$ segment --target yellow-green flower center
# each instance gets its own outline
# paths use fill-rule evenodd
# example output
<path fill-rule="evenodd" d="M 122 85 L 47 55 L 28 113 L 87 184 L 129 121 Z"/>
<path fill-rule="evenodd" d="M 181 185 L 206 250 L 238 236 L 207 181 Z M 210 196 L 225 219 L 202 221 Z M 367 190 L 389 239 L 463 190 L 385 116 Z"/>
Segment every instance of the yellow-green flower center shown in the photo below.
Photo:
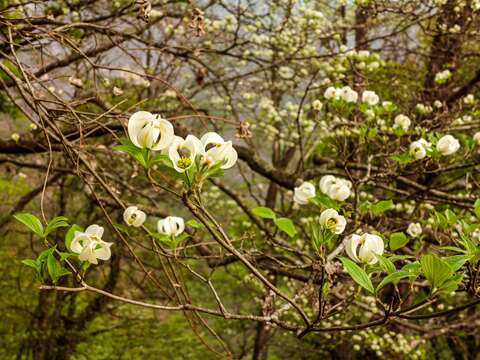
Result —
<path fill-rule="evenodd" d="M 192 163 L 191 159 L 186 157 L 182 157 L 178 162 L 178 167 L 182 169 L 186 169 L 189 168 Z"/>
<path fill-rule="evenodd" d="M 337 220 L 335 218 L 331 218 L 329 219 L 328 219 L 326 223 L 326 227 L 330 230 L 332 230 L 332 231 L 336 229 L 337 224 Z"/>

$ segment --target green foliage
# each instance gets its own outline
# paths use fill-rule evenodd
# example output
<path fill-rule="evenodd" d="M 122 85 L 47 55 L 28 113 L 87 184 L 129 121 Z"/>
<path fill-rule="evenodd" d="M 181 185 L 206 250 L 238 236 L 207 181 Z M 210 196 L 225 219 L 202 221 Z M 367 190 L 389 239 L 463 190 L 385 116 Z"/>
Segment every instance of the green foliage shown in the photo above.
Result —
<path fill-rule="evenodd" d="M 436 290 L 441 288 L 444 283 L 451 278 L 453 274 L 453 270 L 451 266 L 445 261 L 432 254 L 427 254 L 421 258 L 420 262 L 423 274 L 431 285 L 432 287 L 432 292 L 435 292 Z"/>
<path fill-rule="evenodd" d="M 277 218 L 276 214 L 270 208 L 264 207 L 257 207 L 252 209 L 252 213 L 257 216 L 266 219 L 271 219 L 280 231 L 285 232 L 289 237 L 293 237 L 298 233 L 293 222 L 291 219 L 285 217 Z"/>
<path fill-rule="evenodd" d="M 406 245 L 409 241 L 409 238 L 402 232 L 391 233 L 389 240 L 389 245 L 391 250 L 394 251 L 401 248 Z"/>
<path fill-rule="evenodd" d="M 349 259 L 344 257 L 340 257 L 340 259 L 345 268 L 354 281 L 369 292 L 373 294 L 375 291 L 374 287 L 370 279 L 365 270 Z"/>
<path fill-rule="evenodd" d="M 22 223 L 26 226 L 32 231 L 36 234 L 41 237 L 44 237 L 44 231 L 43 226 L 40 220 L 35 216 L 29 213 L 18 213 L 14 215 L 15 219 Z"/>

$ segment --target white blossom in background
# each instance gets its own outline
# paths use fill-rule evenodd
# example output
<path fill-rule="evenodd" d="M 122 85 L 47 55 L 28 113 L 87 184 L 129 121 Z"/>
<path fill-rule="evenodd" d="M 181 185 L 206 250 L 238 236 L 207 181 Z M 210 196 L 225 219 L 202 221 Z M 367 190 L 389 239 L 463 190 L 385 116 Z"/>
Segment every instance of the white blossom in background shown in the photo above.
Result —
<path fill-rule="evenodd" d="M 460 144 L 458 140 L 451 135 L 446 135 L 439 139 L 437 143 L 436 147 L 439 152 L 443 155 L 446 156 L 451 155 L 458 151 L 460 147 Z"/>
<path fill-rule="evenodd" d="M 299 187 L 295 187 L 294 190 L 294 196 L 293 198 L 294 202 L 300 205 L 304 205 L 308 204 L 309 199 L 315 197 L 316 193 L 315 187 L 312 183 L 308 182 L 303 182 Z"/>
<path fill-rule="evenodd" d="M 352 186 L 351 182 L 345 179 L 335 177 L 331 175 L 327 175 L 321 178 L 319 185 L 321 191 L 332 199 L 339 201 L 345 201 L 351 194 L 351 190 Z"/>
<path fill-rule="evenodd" d="M 125 210 L 123 214 L 123 218 L 126 224 L 129 226 L 139 227 L 142 226 L 146 219 L 146 214 L 135 206 L 130 206 Z"/>
<path fill-rule="evenodd" d="M 473 137 L 474 141 L 478 144 L 476 145 L 480 144 L 480 132 L 476 132 Z"/>
<path fill-rule="evenodd" d="M 11 135 L 11 139 L 16 142 L 18 142 L 20 138 L 20 135 L 17 133 L 12 133 Z"/>
<path fill-rule="evenodd" d="M 349 87 L 350 86 L 346 86 L 341 89 L 341 98 L 345 101 L 350 103 L 354 103 L 357 102 L 358 98 L 358 93 L 354 90 Z"/>
<path fill-rule="evenodd" d="M 382 255 L 384 251 L 384 244 L 383 240 L 380 236 L 373 234 L 366 233 L 362 235 L 352 234 L 346 241 L 345 248 L 348 256 L 353 260 L 358 263 L 364 263 L 372 265 L 378 262 L 376 255 Z"/>
<path fill-rule="evenodd" d="M 341 89 L 338 89 L 334 87 L 328 87 L 325 91 L 324 93 L 324 97 L 329 100 L 333 99 L 337 100 L 341 98 L 342 94 L 342 93 Z"/>
<path fill-rule="evenodd" d="M 93 264 L 98 264 L 98 259 L 103 260 L 108 260 L 111 256 L 111 252 L 110 248 L 113 243 L 103 241 L 102 238 L 104 232 L 104 228 L 95 224 L 91 225 L 83 232 L 75 231 L 73 240 L 70 245 L 70 248 L 72 252 L 79 254 L 79 260 L 83 261 L 87 261 Z"/>
<path fill-rule="evenodd" d="M 238 159 L 238 155 L 235 149 L 233 148 L 232 141 L 226 141 L 218 134 L 214 132 L 210 132 L 205 134 L 204 134 L 200 140 L 203 146 L 204 160 L 209 163 L 214 164 L 220 161 L 225 162 L 221 167 L 223 169 L 228 169 L 234 166 Z"/>
<path fill-rule="evenodd" d="M 447 82 L 452 76 L 452 75 L 451 71 L 447 69 L 448 70 L 445 70 L 436 74 L 435 77 L 435 82 L 438 84 L 443 84 Z"/>
<path fill-rule="evenodd" d="M 38 126 L 34 123 L 30 123 L 29 125 L 29 129 L 33 131 L 38 129 Z"/>
<path fill-rule="evenodd" d="M 326 209 L 321 213 L 319 221 L 321 225 L 328 229 L 332 232 L 336 234 L 342 234 L 345 229 L 346 225 L 346 221 L 345 217 L 341 215 L 334 209 Z"/>
<path fill-rule="evenodd" d="M 169 216 L 165 218 L 158 221 L 157 225 L 157 229 L 160 234 L 171 236 L 178 236 L 183 232 L 185 228 L 184 219 L 180 217 Z"/>
<path fill-rule="evenodd" d="M 406 231 L 407 233 L 408 234 L 414 238 L 420 236 L 422 233 L 422 228 L 421 224 L 417 222 L 418 223 L 410 223 Z"/>
<path fill-rule="evenodd" d="M 314 100 L 312 103 L 312 107 L 315 111 L 319 111 L 318 112 L 322 110 L 323 105 L 321 101 L 319 100 Z"/>
<path fill-rule="evenodd" d="M 124 92 L 121 88 L 114 86 L 112 91 L 114 96 L 120 96 L 124 94 Z"/>
<path fill-rule="evenodd" d="M 425 158 L 427 154 L 427 149 L 428 151 L 431 147 L 431 143 L 422 138 L 420 139 L 415 141 L 410 144 L 409 151 L 410 155 L 414 157 L 417 161 L 418 160 Z"/>
<path fill-rule="evenodd" d="M 401 114 L 400 114 L 396 116 L 394 120 L 394 128 L 400 128 L 406 131 L 408 130 L 411 124 L 411 122 L 410 118 L 405 115 Z"/>
<path fill-rule="evenodd" d="M 362 97 L 362 102 L 364 102 L 371 106 L 377 105 L 378 104 L 380 99 L 379 98 L 377 94 L 373 91 L 371 91 L 367 90 L 363 92 Z"/>
<path fill-rule="evenodd" d="M 474 103 L 475 102 L 475 98 L 473 94 L 469 94 L 463 98 L 463 102 L 466 104 L 470 105 Z"/>
<path fill-rule="evenodd" d="M 128 124 L 128 130 L 129 138 L 135 146 L 142 148 L 147 148 L 153 150 L 159 150 L 166 149 L 172 142 L 174 138 L 174 132 L 173 125 L 168 121 L 160 117 L 160 115 L 154 115 L 146 111 L 139 111 L 131 115 Z"/>

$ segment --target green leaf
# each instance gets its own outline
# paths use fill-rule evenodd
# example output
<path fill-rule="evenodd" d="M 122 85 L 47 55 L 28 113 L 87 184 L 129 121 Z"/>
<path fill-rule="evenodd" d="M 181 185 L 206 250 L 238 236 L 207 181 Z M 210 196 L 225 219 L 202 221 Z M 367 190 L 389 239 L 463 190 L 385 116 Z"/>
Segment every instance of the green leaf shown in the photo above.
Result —
<path fill-rule="evenodd" d="M 456 290 L 460 284 L 463 279 L 463 274 L 458 274 L 456 275 L 455 275 L 450 279 L 444 282 L 441 286 L 439 290 L 441 290 L 447 292 L 451 292 Z"/>
<path fill-rule="evenodd" d="M 393 201 L 391 199 L 389 200 L 383 200 L 376 203 L 371 206 L 371 209 L 374 216 L 377 216 L 381 214 L 386 211 L 393 209 L 394 207 Z"/>
<path fill-rule="evenodd" d="M 480 199 L 477 199 L 474 204 L 474 211 L 477 218 L 480 219 Z"/>
<path fill-rule="evenodd" d="M 409 264 L 404 265 L 400 271 L 407 271 L 413 273 L 418 276 L 420 274 L 421 270 L 421 264 L 417 261 L 414 262 Z"/>
<path fill-rule="evenodd" d="M 448 208 L 445 212 L 445 217 L 447 221 L 447 224 L 450 226 L 456 223 L 457 219 L 457 217 L 455 213 L 449 209 Z"/>
<path fill-rule="evenodd" d="M 289 237 L 293 237 L 296 235 L 297 231 L 294 224 L 291 219 L 285 218 L 279 218 L 274 220 L 275 223 L 278 228 L 282 231 L 286 233 Z"/>
<path fill-rule="evenodd" d="M 48 273 L 53 281 L 55 284 L 58 278 L 59 269 L 59 265 L 53 254 L 54 253 L 50 253 L 47 258 L 47 267 Z"/>
<path fill-rule="evenodd" d="M 257 207 L 252 209 L 252 213 L 257 216 L 261 218 L 270 219 L 275 219 L 276 217 L 275 213 L 269 208 L 265 207 Z"/>
<path fill-rule="evenodd" d="M 390 274 L 385 277 L 378 285 L 376 290 L 377 292 L 386 285 L 390 283 L 398 283 L 398 281 L 404 278 L 411 277 L 416 277 L 417 275 L 412 273 L 408 271 L 399 271 Z"/>
<path fill-rule="evenodd" d="M 321 194 L 317 194 L 316 196 L 310 199 L 309 198 L 309 202 L 321 208 L 326 208 L 324 209 L 330 208 L 334 208 L 332 209 L 338 210 L 340 209 L 340 205 L 334 200 L 329 198 L 327 195 Z"/>
<path fill-rule="evenodd" d="M 390 235 L 389 243 L 390 247 L 391 250 L 394 251 L 404 246 L 408 243 L 409 239 L 403 232 L 395 232 Z"/>
<path fill-rule="evenodd" d="M 68 220 L 69 219 L 63 216 L 59 216 L 54 218 L 48 223 L 48 224 L 45 230 L 45 236 L 46 236 L 56 229 L 63 227 L 68 227 L 69 225 Z"/>
<path fill-rule="evenodd" d="M 119 151 L 124 152 L 128 154 L 138 161 L 143 167 L 148 168 L 148 151 L 144 151 L 143 149 L 137 147 L 128 139 L 120 139 L 121 145 L 114 146 L 113 149 Z"/>
<path fill-rule="evenodd" d="M 375 291 L 372 283 L 366 272 L 360 267 L 355 263 L 349 259 L 345 257 L 339 257 L 342 263 L 349 274 L 355 282 L 368 291 L 373 294 Z"/>
<path fill-rule="evenodd" d="M 420 262 L 423 273 L 428 281 L 432 285 L 433 289 L 437 289 L 446 281 L 453 275 L 453 271 L 449 264 L 445 261 L 432 254 L 427 254 L 421 258 Z"/>
<path fill-rule="evenodd" d="M 23 264 L 34 269 L 38 272 L 40 269 L 39 270 L 39 265 L 36 260 L 30 259 L 26 259 L 21 261 Z"/>
<path fill-rule="evenodd" d="M 387 272 L 389 274 L 394 273 L 396 270 L 394 263 L 387 258 L 383 256 L 379 255 L 376 254 L 377 259 L 379 260 L 379 264 L 383 271 Z"/>
<path fill-rule="evenodd" d="M 455 272 L 461 268 L 472 256 L 473 255 L 452 255 L 454 256 L 450 256 L 443 259 L 447 264 L 449 264 L 453 272 Z"/>
<path fill-rule="evenodd" d="M 35 216 L 29 213 L 18 213 L 14 215 L 14 218 L 22 223 L 39 236 L 43 238 L 43 227 L 41 221 Z"/>
<path fill-rule="evenodd" d="M 395 155 L 390 157 L 391 159 L 396 161 L 402 165 L 407 164 L 412 161 L 413 161 L 413 159 L 409 153 L 403 153 L 405 154 Z"/>
<path fill-rule="evenodd" d="M 186 222 L 186 225 L 188 225 L 196 229 L 200 229 L 204 227 L 201 223 L 194 219 L 191 219 Z"/>
<path fill-rule="evenodd" d="M 66 236 L 65 237 L 65 244 L 67 249 L 70 250 L 71 250 L 70 246 L 73 239 L 76 231 L 82 232 L 84 230 L 79 225 L 75 224 L 73 224 L 67 232 Z"/>

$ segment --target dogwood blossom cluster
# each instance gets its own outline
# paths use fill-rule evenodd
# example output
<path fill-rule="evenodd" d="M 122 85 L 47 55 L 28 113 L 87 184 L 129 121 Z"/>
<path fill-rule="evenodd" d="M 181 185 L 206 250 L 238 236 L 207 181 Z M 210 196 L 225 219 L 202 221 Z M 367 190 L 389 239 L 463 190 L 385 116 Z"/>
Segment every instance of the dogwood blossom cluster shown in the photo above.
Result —
<path fill-rule="evenodd" d="M 294 202 L 300 205 L 306 205 L 311 198 L 315 197 L 316 193 L 316 191 L 315 187 L 312 183 L 308 182 L 303 182 L 299 187 L 295 187 L 294 190 L 294 196 L 293 198 Z"/>
<path fill-rule="evenodd" d="M 206 133 L 200 140 L 193 135 L 189 135 L 185 138 L 175 135 L 173 126 L 168 120 L 164 119 L 159 115 L 154 115 L 146 111 L 138 111 L 131 116 L 128 123 L 128 132 L 130 140 L 135 146 L 156 151 L 163 151 L 167 153 L 175 170 L 181 173 L 186 171 L 195 164 L 196 159 L 200 159 L 201 163 L 210 166 L 223 161 L 222 169 L 228 169 L 235 165 L 238 157 L 236 150 L 233 147 L 232 141 L 226 141 L 219 135 L 213 132 Z"/>
<path fill-rule="evenodd" d="M 351 235 L 347 240 L 345 245 L 345 249 L 349 257 L 353 260 L 358 263 L 364 263 L 370 265 L 372 265 L 378 262 L 376 255 L 382 255 L 384 251 L 384 241 L 380 236 L 373 234 L 365 233 L 361 235 L 355 234 Z"/>
<path fill-rule="evenodd" d="M 348 180 L 336 177 L 332 175 L 327 175 L 322 177 L 319 184 L 321 192 L 325 194 L 329 197 L 334 200 L 340 201 L 344 201 L 351 195 L 352 183 Z"/>
<path fill-rule="evenodd" d="M 438 153 L 444 156 L 452 155 L 460 149 L 460 142 L 456 138 L 451 135 L 446 135 L 441 137 L 436 144 L 436 149 Z M 409 151 L 410 154 L 414 159 L 419 160 L 425 158 L 432 149 L 432 143 L 422 138 L 415 141 L 410 144 Z"/>
<path fill-rule="evenodd" d="M 79 254 L 78 258 L 82 261 L 86 261 L 92 264 L 98 264 L 98 260 L 108 260 L 111 256 L 111 252 L 110 248 L 113 243 L 103 241 L 102 238 L 104 232 L 104 228 L 95 224 L 88 226 L 84 232 L 79 231 L 75 231 L 73 239 L 70 245 L 70 248 L 72 252 Z"/>

